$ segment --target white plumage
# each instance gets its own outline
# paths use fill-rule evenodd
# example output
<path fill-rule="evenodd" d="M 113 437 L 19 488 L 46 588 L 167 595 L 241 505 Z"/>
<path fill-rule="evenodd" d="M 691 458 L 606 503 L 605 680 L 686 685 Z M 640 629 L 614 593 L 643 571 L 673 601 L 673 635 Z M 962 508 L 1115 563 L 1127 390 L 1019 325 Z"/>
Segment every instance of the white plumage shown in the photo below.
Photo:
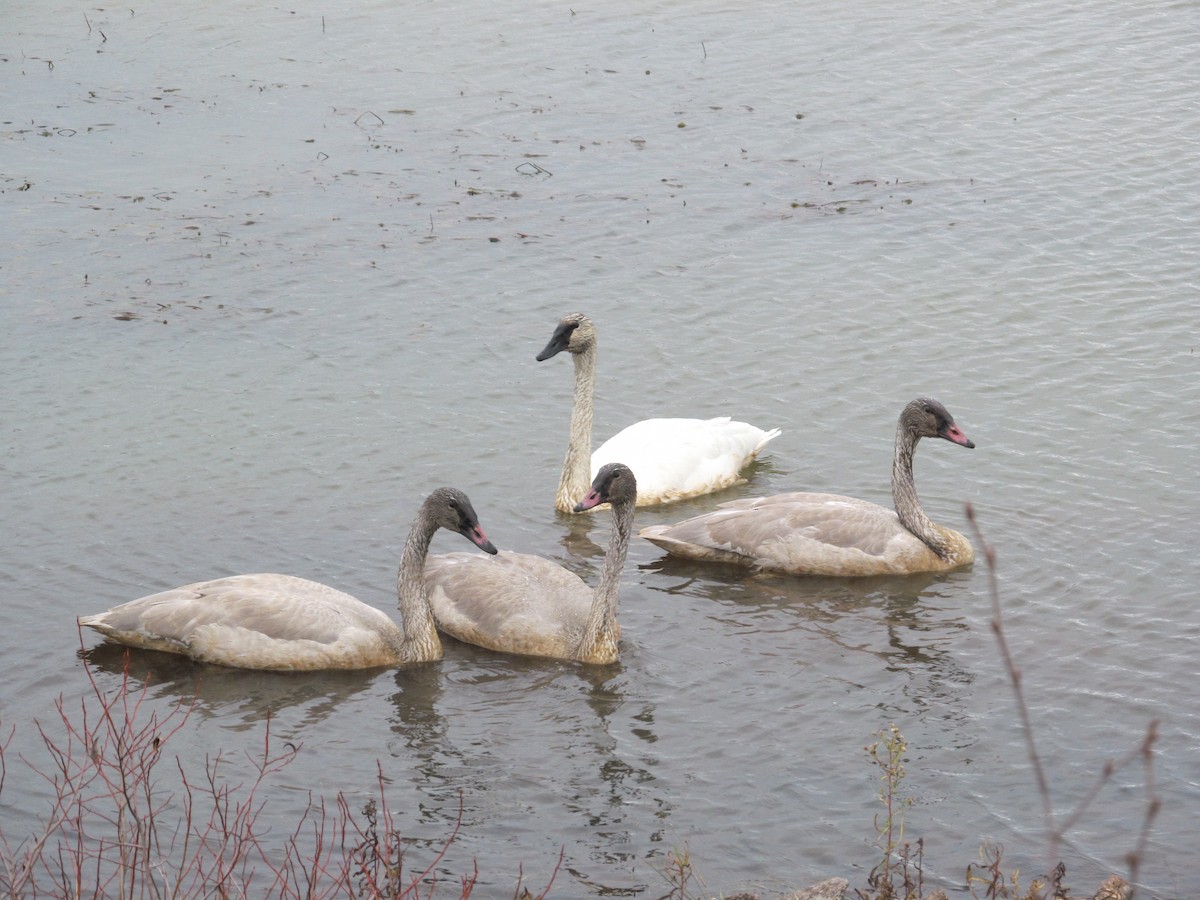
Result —
<path fill-rule="evenodd" d="M 569 513 L 604 464 L 619 461 L 637 473 L 637 506 L 663 504 L 720 490 L 740 481 L 740 471 L 751 462 L 768 442 L 781 433 L 779 429 L 766 430 L 725 417 L 706 419 L 684 418 L 659 418 L 644 420 L 627 427 L 591 453 L 596 347 L 595 327 L 589 318 L 581 313 L 570 313 L 560 321 L 549 343 L 537 358 L 540 362 L 566 350 L 573 355 L 575 374 L 575 391 L 568 447 L 556 500 L 556 508 Z"/>
<path fill-rule="evenodd" d="M 777 429 L 767 432 L 750 424 L 721 417 L 706 420 L 683 418 L 659 418 L 643 420 L 627 427 L 600 446 L 591 455 L 592 477 L 608 462 L 623 461 L 638 474 L 638 505 L 659 504 L 712 492 L 732 485 L 738 481 L 740 470 L 752 460 L 766 443 L 781 432 Z"/>

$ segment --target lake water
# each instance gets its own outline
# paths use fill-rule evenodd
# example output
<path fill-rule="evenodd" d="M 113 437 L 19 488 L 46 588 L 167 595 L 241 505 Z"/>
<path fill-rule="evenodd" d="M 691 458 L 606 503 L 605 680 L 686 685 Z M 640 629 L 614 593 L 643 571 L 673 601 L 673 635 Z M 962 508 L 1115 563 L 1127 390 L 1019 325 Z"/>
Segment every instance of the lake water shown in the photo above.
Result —
<path fill-rule="evenodd" d="M 1200 206 L 1200 6 L 1187 2 L 813 3 L 345 3 L 293 8 L 228 2 L 102 8 L 8 2 L 0 42 L 0 376 L 5 380 L 0 465 L 2 727 L 15 727 L 0 818 L 17 838 L 47 803 L 44 784 L 11 774 L 40 746 L 32 721 L 53 725 L 55 697 L 74 705 L 89 690 L 74 617 L 170 586 L 235 572 L 280 571 L 328 582 L 390 612 L 398 551 L 422 496 L 445 482 L 466 490 L 498 547 L 545 554 L 594 580 L 610 518 L 566 519 L 551 508 L 570 416 L 570 363 L 533 361 L 563 312 L 585 310 L 599 329 L 597 439 L 645 416 L 728 415 L 784 431 L 740 488 L 638 515 L 638 525 L 674 521 L 734 497 L 811 488 L 887 503 L 895 416 L 916 395 L 942 399 L 977 449 L 926 441 L 917 452 L 917 486 L 932 517 L 961 530 L 968 500 L 997 552 L 1005 622 L 1060 817 L 1159 720 L 1151 791 L 1163 801 L 1140 866 L 1147 895 L 1200 896 L 1200 676 L 1198 223 Z M 564 854 L 552 896 L 662 896 L 670 852 L 685 849 L 711 891 L 780 891 L 839 874 L 859 887 L 876 861 L 877 772 L 862 749 L 892 722 L 907 738 L 907 837 L 924 837 L 928 882 L 963 895 L 962 870 L 990 840 L 1024 876 L 1046 870 L 1046 826 L 1009 684 L 991 632 L 987 570 L 866 582 L 786 578 L 673 561 L 635 539 L 622 583 L 622 662 L 610 668 L 511 658 L 448 642 L 443 662 L 393 671 L 286 676 L 221 670 L 145 652 L 132 661 L 156 708 L 199 697 L 176 753 L 193 763 L 219 748 L 235 760 L 260 750 L 268 711 L 274 739 L 303 745 L 297 761 L 273 780 L 266 817 L 285 831 L 309 796 L 371 797 L 379 765 L 402 832 L 436 847 L 463 808 L 463 828 L 438 870 L 452 880 L 478 862 L 483 896 L 510 896 L 518 875 L 543 886 Z M 1137 762 L 1111 779 L 1061 846 L 1069 884 L 1083 892 L 1126 865 L 1147 808 L 1146 774 Z M 118 684 L 122 658 L 89 634 L 82 639 L 103 688 Z M 465 550 L 462 539 L 441 535 L 433 551 Z"/>

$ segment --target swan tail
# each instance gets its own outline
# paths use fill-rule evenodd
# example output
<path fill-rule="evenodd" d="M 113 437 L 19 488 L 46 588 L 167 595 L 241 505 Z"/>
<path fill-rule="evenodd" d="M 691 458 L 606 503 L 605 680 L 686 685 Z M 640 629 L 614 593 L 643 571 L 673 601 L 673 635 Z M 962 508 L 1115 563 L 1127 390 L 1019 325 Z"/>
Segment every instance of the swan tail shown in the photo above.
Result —
<path fill-rule="evenodd" d="M 773 428 L 768 431 L 764 431 L 756 446 L 752 452 L 752 457 L 756 457 L 766 444 L 783 433 L 780 428 Z"/>
<path fill-rule="evenodd" d="M 639 536 L 653 543 L 673 556 L 691 559 L 734 564 L 743 566 L 752 565 L 755 559 L 735 550 L 706 545 L 675 537 L 669 533 L 674 526 L 668 525 L 651 525 L 640 530 Z"/>

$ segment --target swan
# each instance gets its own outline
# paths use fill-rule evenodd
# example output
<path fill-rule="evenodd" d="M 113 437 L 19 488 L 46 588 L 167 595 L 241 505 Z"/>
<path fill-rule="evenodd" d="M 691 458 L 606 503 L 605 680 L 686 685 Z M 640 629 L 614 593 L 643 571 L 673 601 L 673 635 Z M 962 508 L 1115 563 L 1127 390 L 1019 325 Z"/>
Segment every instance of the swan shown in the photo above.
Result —
<path fill-rule="evenodd" d="M 709 512 L 672 525 L 657 525 L 644 528 L 639 535 L 677 556 L 703 560 L 730 562 L 780 572 L 834 576 L 854 576 L 940 572 L 967 565 L 974 561 L 974 551 L 966 536 L 930 521 L 917 498 L 911 465 L 916 444 L 923 437 L 939 437 L 970 449 L 976 445 L 964 435 L 944 406 L 936 400 L 921 397 L 907 404 L 898 419 L 892 474 L 892 489 L 895 511 L 860 499 L 824 493 L 792 493 L 728 502 Z"/>
<path fill-rule="evenodd" d="M 586 315 L 576 312 L 562 317 L 546 347 L 535 357 L 542 362 L 566 350 L 574 359 L 575 383 L 569 442 L 556 499 L 556 508 L 564 513 L 575 511 L 574 500 L 587 492 L 589 482 L 605 463 L 621 460 L 637 473 L 638 487 L 637 506 L 667 503 L 723 489 L 738 482 L 740 470 L 753 460 L 766 444 L 782 432 L 778 429 L 768 431 L 724 417 L 705 420 L 688 418 L 653 418 L 632 424 L 591 452 L 596 342 L 595 326 Z"/>
<path fill-rule="evenodd" d="M 618 661 L 620 629 L 617 619 L 619 577 L 625 561 L 638 491 L 634 474 L 625 464 L 609 463 L 602 467 L 591 487 L 575 509 L 579 512 L 609 502 L 613 510 L 613 531 L 596 588 L 591 590 L 576 574 L 543 557 L 506 551 L 490 558 L 468 553 L 439 554 L 428 559 L 425 577 L 434 616 L 440 629 L 458 640 L 501 652 L 566 659 L 601 664 Z"/>
<path fill-rule="evenodd" d="M 186 585 L 125 603 L 100 614 L 80 617 L 79 622 L 122 644 L 184 655 L 199 661 L 249 669 L 282 670 L 358 669 L 441 659 L 442 649 L 432 617 L 422 577 L 429 546 L 438 527 L 459 533 L 491 555 L 498 552 L 487 537 L 466 494 L 451 488 L 438 488 L 424 501 L 408 536 L 398 572 L 397 589 L 403 628 L 385 614 L 349 595 L 320 583 L 284 574 L 237 575 Z"/>

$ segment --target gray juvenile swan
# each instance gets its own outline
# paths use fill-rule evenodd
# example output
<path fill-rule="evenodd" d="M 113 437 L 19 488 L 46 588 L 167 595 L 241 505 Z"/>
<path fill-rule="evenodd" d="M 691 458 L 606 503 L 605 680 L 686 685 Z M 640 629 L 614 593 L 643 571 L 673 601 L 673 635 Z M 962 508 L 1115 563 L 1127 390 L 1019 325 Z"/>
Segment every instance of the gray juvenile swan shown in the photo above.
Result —
<path fill-rule="evenodd" d="M 975 551 L 964 535 L 933 523 L 924 512 L 916 493 L 912 470 L 913 450 L 921 437 L 939 437 L 968 448 L 974 447 L 941 402 L 923 398 L 908 403 L 898 419 L 892 474 L 892 489 L 895 511 L 860 499 L 823 493 L 790 493 L 723 503 L 716 510 L 675 524 L 645 527 L 639 534 L 672 554 L 695 559 L 734 563 L 787 573 L 844 576 L 941 572 L 973 563 Z"/>
<path fill-rule="evenodd" d="M 185 655 L 203 662 L 250 669 L 277 670 L 359 669 L 441 659 L 442 651 L 422 579 L 428 549 L 438 527 L 457 532 L 491 555 L 498 552 L 486 536 L 466 494 L 451 488 L 438 488 L 424 501 L 408 536 L 398 572 L 397 589 L 403 628 L 378 610 L 341 591 L 310 580 L 279 574 L 238 575 L 195 583 L 134 600 L 97 615 L 81 617 L 78 622 L 126 645 Z"/>
<path fill-rule="evenodd" d="M 611 538 L 596 588 L 591 590 L 576 574 L 540 556 L 503 552 L 492 558 L 466 553 L 442 554 L 428 558 L 425 575 L 432 609 L 439 628 L 456 639 L 500 652 L 576 660 L 587 663 L 611 663 L 619 659 L 618 588 L 632 527 L 638 485 L 632 471 L 625 465 L 610 462 L 600 470 L 591 488 L 575 509 L 580 512 L 606 502 L 612 505 L 614 521 Z"/>
<path fill-rule="evenodd" d="M 638 473 L 638 506 L 666 503 L 723 489 L 738 482 L 740 470 L 752 461 L 766 444 L 781 433 L 779 429 L 768 431 L 724 417 L 711 419 L 667 418 L 646 419 L 629 426 L 591 452 L 596 349 L 596 335 L 593 323 L 586 315 L 576 312 L 563 316 L 546 347 L 536 357 L 542 362 L 566 350 L 574 359 L 575 387 L 568 448 L 556 497 L 556 508 L 563 512 L 577 511 L 573 502 L 587 490 L 590 481 L 605 463 L 621 461 Z"/>

